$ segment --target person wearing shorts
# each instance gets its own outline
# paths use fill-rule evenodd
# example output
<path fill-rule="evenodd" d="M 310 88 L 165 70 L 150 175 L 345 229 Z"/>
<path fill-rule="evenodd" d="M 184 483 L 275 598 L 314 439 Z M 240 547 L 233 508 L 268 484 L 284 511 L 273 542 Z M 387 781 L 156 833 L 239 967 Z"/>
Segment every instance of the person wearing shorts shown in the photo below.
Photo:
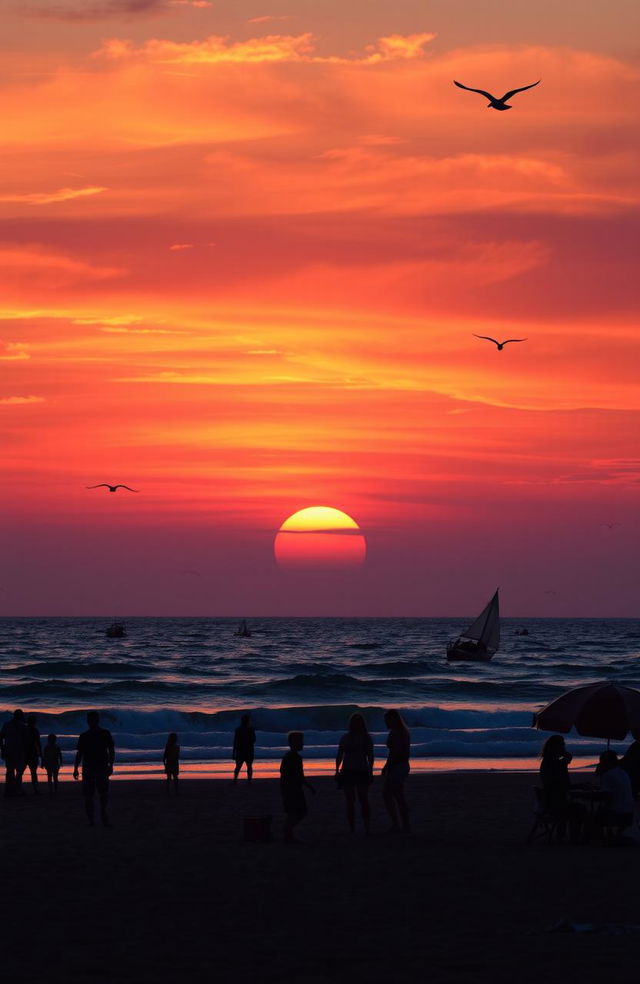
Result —
<path fill-rule="evenodd" d="M 74 764 L 73 779 L 78 780 L 80 767 L 82 767 L 82 791 L 85 803 L 85 808 L 90 825 L 94 826 L 94 799 L 97 792 L 100 804 L 101 819 L 103 826 L 110 826 L 107 810 L 109 787 L 109 779 L 112 774 L 115 755 L 113 738 L 109 730 L 99 727 L 99 713 L 91 710 L 87 715 L 88 730 L 79 736 L 77 751 Z"/>
<path fill-rule="evenodd" d="M 355 830 L 355 805 L 356 795 L 359 802 L 365 831 L 368 835 L 370 828 L 370 807 L 368 799 L 368 790 L 372 780 L 374 756 L 373 744 L 363 715 L 357 711 L 350 718 L 348 731 L 340 740 L 336 760 L 336 771 L 335 775 L 338 786 L 345 794 L 347 820 L 352 834 Z"/>

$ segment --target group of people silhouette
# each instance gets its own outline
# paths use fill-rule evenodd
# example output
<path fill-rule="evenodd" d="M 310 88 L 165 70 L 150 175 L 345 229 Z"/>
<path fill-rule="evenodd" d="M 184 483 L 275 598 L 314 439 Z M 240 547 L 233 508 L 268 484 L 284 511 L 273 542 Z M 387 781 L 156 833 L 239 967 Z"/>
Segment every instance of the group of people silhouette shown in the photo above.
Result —
<path fill-rule="evenodd" d="M 596 837 L 601 838 L 605 831 L 612 830 L 620 834 L 633 824 L 635 810 L 635 801 L 640 790 L 640 742 L 634 741 L 621 759 L 614 750 L 609 748 L 601 753 L 594 773 L 600 782 L 597 790 L 583 784 L 571 785 L 568 768 L 573 756 L 567 749 L 562 735 L 554 734 L 545 741 L 541 753 L 540 775 L 542 790 L 542 807 L 546 814 L 555 820 L 558 840 L 563 841 L 568 827 L 570 843 L 585 843 Z M 591 810 L 579 798 L 586 794 L 596 808 Z"/>
<path fill-rule="evenodd" d="M 59 773 L 63 763 L 62 753 L 55 734 L 49 734 L 43 747 L 36 714 L 17 709 L 0 730 L 0 753 L 5 763 L 5 797 L 24 796 L 23 778 L 27 768 L 30 772 L 33 794 L 39 794 L 38 767 L 45 769 L 49 793 L 53 796 L 57 793 Z M 349 830 L 355 831 L 357 800 L 365 831 L 369 834 L 371 811 L 368 796 L 373 777 L 374 747 L 364 716 L 358 712 L 351 715 L 346 733 L 341 737 L 336 754 L 335 777 L 338 788 L 344 793 Z M 82 779 L 81 785 L 88 822 L 95 824 L 95 800 L 97 795 L 102 825 L 110 826 L 108 812 L 109 782 L 115 762 L 115 745 L 110 731 L 100 726 L 98 711 L 88 711 L 87 728 L 78 738 L 73 767 L 73 780 Z M 383 782 L 383 800 L 391 821 L 391 831 L 409 831 L 409 813 L 404 793 L 404 785 L 410 769 L 410 733 L 399 712 L 393 708 L 385 712 L 384 719 L 388 729 L 386 761 L 381 771 Z M 316 792 L 305 777 L 301 753 L 304 747 L 304 733 L 292 730 L 287 737 L 288 748 L 280 764 L 280 787 L 285 817 L 284 836 L 286 842 L 295 841 L 294 829 L 307 815 L 305 789 Z M 234 784 L 244 766 L 248 782 L 252 781 L 256 738 L 250 715 L 246 712 L 235 730 L 232 749 Z M 180 768 L 180 749 L 177 732 L 168 735 L 162 758 L 167 792 L 177 794 Z"/>
<path fill-rule="evenodd" d="M 369 834 L 371 813 L 369 801 L 369 787 L 373 781 L 374 747 L 364 716 L 358 711 L 350 716 L 347 732 L 340 739 L 335 760 L 335 780 L 345 797 L 347 821 L 351 832 L 355 832 L 357 800 L 365 832 Z M 383 782 L 383 800 L 391 822 L 390 831 L 410 831 L 409 813 L 404 791 L 405 782 L 410 770 L 410 732 L 396 708 L 385 711 L 384 720 L 389 732 L 387 739 L 387 759 L 381 771 Z M 307 815 L 305 788 L 315 795 L 315 788 L 306 780 L 301 753 L 304 747 L 304 734 L 300 731 L 290 731 L 287 737 L 288 750 L 283 756 L 280 767 L 280 787 L 285 817 L 284 840 L 289 843 L 295 841 L 294 829 Z M 246 767 L 247 780 L 251 782 L 253 771 L 255 732 L 249 714 L 244 714 L 235 732 L 232 751 L 234 762 L 234 783 L 238 780 L 242 767 Z"/>

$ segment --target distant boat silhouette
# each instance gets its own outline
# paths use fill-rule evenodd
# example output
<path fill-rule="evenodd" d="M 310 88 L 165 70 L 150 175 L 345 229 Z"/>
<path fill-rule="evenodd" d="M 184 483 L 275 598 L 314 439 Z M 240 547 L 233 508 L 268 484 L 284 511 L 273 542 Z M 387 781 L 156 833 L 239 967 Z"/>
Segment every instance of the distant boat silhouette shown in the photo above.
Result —
<path fill-rule="evenodd" d="M 235 634 L 237 637 L 250 638 L 252 634 L 251 630 L 248 628 L 246 620 L 243 620 L 240 624 Z"/>
<path fill-rule="evenodd" d="M 122 623 L 114 622 L 107 628 L 106 633 L 107 638 L 127 638 L 127 633 L 126 626 Z"/>
<path fill-rule="evenodd" d="M 500 641 L 499 604 L 498 589 L 476 620 L 454 641 L 447 646 L 447 660 L 452 661 L 462 660 L 475 661 L 489 661 L 498 649 Z"/>
<path fill-rule="evenodd" d="M 499 98 L 494 96 L 485 90 L 468 87 L 459 82 L 454 80 L 454 85 L 462 89 L 480 94 L 486 97 L 489 101 L 488 108 L 492 108 L 499 111 L 504 111 L 513 108 L 506 103 L 516 94 L 525 91 L 538 85 L 541 80 L 529 85 L 514 89 L 509 91 Z"/>

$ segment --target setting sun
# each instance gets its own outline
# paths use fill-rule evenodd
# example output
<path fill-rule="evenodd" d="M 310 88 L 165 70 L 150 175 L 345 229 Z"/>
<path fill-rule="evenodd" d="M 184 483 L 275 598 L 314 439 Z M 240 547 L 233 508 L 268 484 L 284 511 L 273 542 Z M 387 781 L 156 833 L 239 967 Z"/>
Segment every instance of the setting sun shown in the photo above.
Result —
<path fill-rule="evenodd" d="M 280 527 L 274 543 L 274 554 L 279 565 L 291 568 L 338 568 L 358 566 L 364 562 L 366 555 L 366 541 L 356 521 L 345 512 L 329 506 L 315 506 L 302 509 L 288 517 Z"/>

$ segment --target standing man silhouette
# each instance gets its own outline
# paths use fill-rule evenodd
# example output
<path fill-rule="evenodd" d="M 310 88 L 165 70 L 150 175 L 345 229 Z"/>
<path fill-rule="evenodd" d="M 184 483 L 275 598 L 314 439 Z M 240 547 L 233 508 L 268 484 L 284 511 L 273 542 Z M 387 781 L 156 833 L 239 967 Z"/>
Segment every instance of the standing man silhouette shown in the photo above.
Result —
<path fill-rule="evenodd" d="M 82 790 L 85 802 L 85 807 L 90 826 L 94 826 L 94 796 L 97 791 L 100 803 L 101 819 L 103 826 L 110 826 L 107 812 L 109 779 L 113 772 L 115 753 L 113 738 L 109 731 L 99 726 L 99 712 L 90 710 L 87 715 L 88 730 L 80 735 L 74 765 L 73 779 L 78 781 L 80 764 L 82 767 Z"/>

